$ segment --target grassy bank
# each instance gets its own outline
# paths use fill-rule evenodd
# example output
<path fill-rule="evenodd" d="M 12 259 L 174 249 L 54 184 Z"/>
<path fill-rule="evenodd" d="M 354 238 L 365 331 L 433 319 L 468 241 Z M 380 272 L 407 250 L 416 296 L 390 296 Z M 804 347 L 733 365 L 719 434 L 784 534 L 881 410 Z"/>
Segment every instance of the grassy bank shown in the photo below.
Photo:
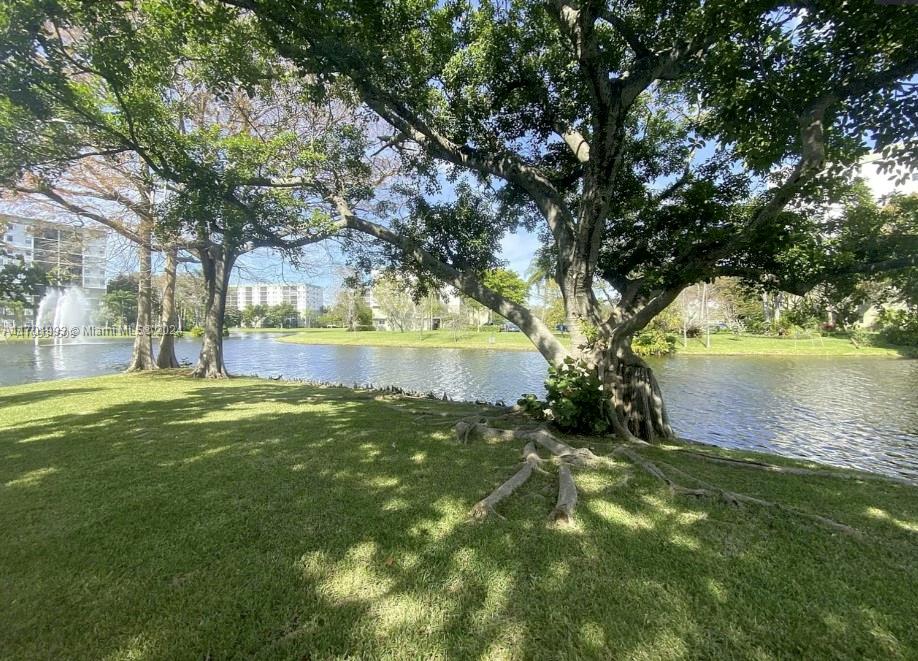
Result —
<path fill-rule="evenodd" d="M 466 519 L 470 506 L 515 470 L 518 442 L 457 444 L 448 432 L 451 421 L 476 409 L 428 400 L 375 400 L 372 394 L 260 380 L 196 381 L 165 373 L 152 376 L 117 376 L 0 388 L 0 658 L 202 659 L 367 658 L 914 658 L 918 653 L 918 499 L 914 488 L 883 481 L 780 475 L 709 463 L 670 447 L 645 453 L 720 486 L 830 516 L 863 532 L 848 536 L 787 511 L 679 497 L 630 464 L 612 460 L 600 468 L 576 470 L 580 498 L 574 526 L 556 529 L 545 524 L 558 487 L 551 463 L 499 509 L 504 518 L 475 524 Z M 608 453 L 610 443 L 593 442 L 596 453 Z M 447 415 L 417 419 L 420 410 Z"/>
<path fill-rule="evenodd" d="M 302 329 L 285 337 L 281 341 L 305 344 L 326 344 L 372 346 L 430 348 L 493 349 L 534 351 L 535 349 L 530 340 L 522 332 L 460 331 L 456 332 L 448 330 L 395 332 L 383 331 L 369 331 L 353 332 L 342 329 Z"/>
<path fill-rule="evenodd" d="M 523 333 L 504 333 L 464 331 L 456 332 L 444 330 L 420 332 L 389 332 L 383 331 L 351 332 L 340 329 L 300 329 L 284 337 L 281 341 L 305 344 L 321 344 L 445 348 L 535 350 L 528 338 Z M 857 346 L 845 337 L 818 337 L 802 339 L 744 335 L 721 332 L 711 335 L 711 349 L 705 347 L 704 338 L 690 338 L 687 346 L 683 347 L 681 337 L 677 343 L 677 354 L 696 355 L 801 355 L 824 356 L 868 356 L 893 357 L 914 355 L 905 348 L 893 347 Z"/>
<path fill-rule="evenodd" d="M 830 336 L 800 338 L 786 337 L 773 337 L 757 335 L 737 335 L 724 331 L 710 335 L 710 349 L 706 345 L 704 337 L 689 338 L 686 346 L 683 346 L 682 337 L 677 340 L 677 353 L 687 355 L 801 355 L 824 356 L 869 356 L 892 357 L 907 356 L 913 353 L 904 347 L 871 346 L 862 344 L 858 345 L 846 337 Z"/>

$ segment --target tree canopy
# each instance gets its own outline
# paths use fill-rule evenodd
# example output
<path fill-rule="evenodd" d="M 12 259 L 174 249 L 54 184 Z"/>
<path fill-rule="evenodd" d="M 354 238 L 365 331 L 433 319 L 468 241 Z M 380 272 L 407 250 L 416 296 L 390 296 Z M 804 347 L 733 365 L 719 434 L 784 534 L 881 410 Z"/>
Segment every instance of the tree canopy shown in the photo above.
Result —
<path fill-rule="evenodd" d="M 96 154 L 133 153 L 175 191 L 163 213 L 199 247 L 213 313 L 204 338 L 219 334 L 229 268 L 238 252 L 259 244 L 287 250 L 330 237 L 362 250 L 368 240 L 408 271 L 449 284 L 521 327 L 549 362 L 560 367 L 573 355 L 611 394 L 604 414 L 621 434 L 671 434 L 650 368 L 630 350 L 631 338 L 692 283 L 726 274 L 801 290 L 828 279 L 915 266 L 905 241 L 849 242 L 825 235 L 824 217 L 850 194 L 851 171 L 867 153 L 880 153 L 882 172 L 901 175 L 918 160 L 916 8 L 833 0 L 676 2 L 397 0 L 373 3 L 294 3 L 278 0 L 137 0 L 125 3 L 93 3 L 76 0 L 15 0 L 0 12 L 0 178 L 13 183 L 24 174 L 52 178 L 62 163 Z M 543 266 L 560 288 L 574 349 L 568 349 L 525 304 L 499 293 L 485 281 L 501 236 L 518 226 L 541 229 Z M 616 298 L 604 306 L 595 293 L 604 282 L 616 290 Z M 863 224 L 876 237 L 879 226 Z"/>

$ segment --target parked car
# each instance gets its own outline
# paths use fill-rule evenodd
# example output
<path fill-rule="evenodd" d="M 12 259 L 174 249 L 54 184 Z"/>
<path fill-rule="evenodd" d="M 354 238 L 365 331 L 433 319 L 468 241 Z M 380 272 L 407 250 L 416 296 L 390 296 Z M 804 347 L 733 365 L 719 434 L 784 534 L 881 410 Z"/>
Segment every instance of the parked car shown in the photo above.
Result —
<path fill-rule="evenodd" d="M 500 332 L 520 332 L 520 328 L 516 324 L 510 323 L 506 323 L 500 326 Z"/>
<path fill-rule="evenodd" d="M 558 332 L 564 333 L 568 332 L 568 328 L 566 324 L 562 323 L 560 323 L 555 325 L 555 330 Z"/>

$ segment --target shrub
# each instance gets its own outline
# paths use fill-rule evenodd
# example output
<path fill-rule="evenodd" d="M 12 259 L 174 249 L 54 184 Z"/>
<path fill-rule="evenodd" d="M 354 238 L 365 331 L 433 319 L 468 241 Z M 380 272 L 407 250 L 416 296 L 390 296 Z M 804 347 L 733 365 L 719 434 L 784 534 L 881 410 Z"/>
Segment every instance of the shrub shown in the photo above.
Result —
<path fill-rule="evenodd" d="M 204 330 L 202 326 L 194 325 L 189 331 L 190 335 L 195 338 L 201 338 L 204 334 Z"/>
<path fill-rule="evenodd" d="M 606 431 L 609 425 L 603 413 L 605 397 L 601 384 L 594 371 L 589 369 L 585 363 L 568 357 L 560 367 L 549 366 L 549 376 L 545 382 L 547 393 L 547 401 L 542 402 L 534 395 L 524 395 L 517 403 L 537 419 L 545 419 L 554 422 L 560 429 L 571 432 L 600 434 Z"/>
<path fill-rule="evenodd" d="M 691 322 L 686 325 L 684 332 L 686 337 L 691 338 L 696 338 L 702 336 L 702 327 L 698 324 L 694 322 Z"/>
<path fill-rule="evenodd" d="M 904 346 L 918 346 L 918 311 L 900 310 L 890 310 L 884 309 L 879 316 L 877 323 L 879 330 L 878 336 L 883 341 L 890 344 Z"/>
<path fill-rule="evenodd" d="M 632 345 L 633 350 L 639 355 L 646 356 L 659 356 L 671 354 L 675 351 L 676 341 L 675 337 L 657 328 L 648 328 L 635 335 Z"/>

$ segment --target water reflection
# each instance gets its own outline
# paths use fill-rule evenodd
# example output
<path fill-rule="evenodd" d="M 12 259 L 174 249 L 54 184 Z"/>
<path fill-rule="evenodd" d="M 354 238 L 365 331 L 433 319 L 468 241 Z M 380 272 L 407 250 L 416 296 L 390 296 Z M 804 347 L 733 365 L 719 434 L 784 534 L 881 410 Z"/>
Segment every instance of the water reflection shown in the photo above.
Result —
<path fill-rule="evenodd" d="M 690 356 L 657 361 L 655 365 L 678 434 L 724 446 L 763 450 L 843 466 L 861 468 L 918 478 L 918 361 L 876 359 L 799 357 L 704 357 Z M 523 392 L 543 393 L 545 363 L 536 353 L 499 351 L 362 347 L 284 344 L 267 334 L 226 339 L 226 360 L 231 373 L 396 386 L 427 392 L 446 393 L 452 398 L 514 401 Z M 0 343 L 0 385 L 110 373 L 124 369 L 130 357 L 131 341 L 122 340 L 58 346 L 36 346 L 31 343 Z M 175 348 L 180 361 L 195 361 L 199 342 L 183 338 Z"/>

